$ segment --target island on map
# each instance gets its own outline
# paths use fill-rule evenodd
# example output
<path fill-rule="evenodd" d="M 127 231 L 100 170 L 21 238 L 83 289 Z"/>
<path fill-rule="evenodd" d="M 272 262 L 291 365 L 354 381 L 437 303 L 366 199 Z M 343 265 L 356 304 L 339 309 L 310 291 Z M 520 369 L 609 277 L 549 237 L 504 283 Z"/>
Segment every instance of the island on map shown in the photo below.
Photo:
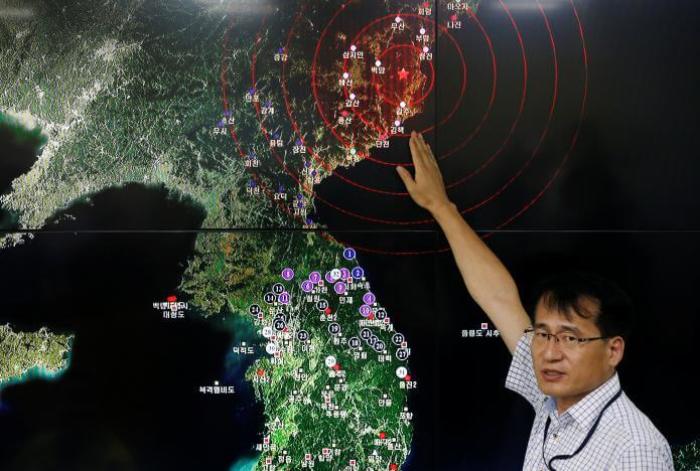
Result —
<path fill-rule="evenodd" d="M 20 382 L 33 377 L 51 378 L 56 377 L 65 371 L 69 364 L 69 357 L 73 337 L 51 333 L 48 329 L 42 328 L 35 332 L 14 332 L 10 325 L 2 325 L 0 329 L 0 374 L 0 388 L 9 384 Z"/>

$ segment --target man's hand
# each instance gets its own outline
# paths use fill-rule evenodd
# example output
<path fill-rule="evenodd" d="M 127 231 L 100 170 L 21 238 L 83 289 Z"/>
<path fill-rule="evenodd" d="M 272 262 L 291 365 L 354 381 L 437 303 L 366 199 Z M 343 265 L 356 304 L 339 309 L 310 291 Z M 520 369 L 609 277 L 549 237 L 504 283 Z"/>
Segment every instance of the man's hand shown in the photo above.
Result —
<path fill-rule="evenodd" d="M 409 144 L 415 171 L 415 180 L 411 175 L 409 171 L 398 165 L 397 170 L 411 197 L 419 206 L 433 213 L 442 208 L 452 204 L 447 195 L 444 182 L 436 160 L 430 148 L 421 135 L 413 130 Z"/>
<path fill-rule="evenodd" d="M 405 168 L 397 167 L 398 172 L 412 198 L 417 204 L 430 212 L 442 229 L 448 241 L 467 288 L 473 298 L 481 307 L 500 332 L 502 338 L 509 350 L 513 352 L 526 327 L 531 323 L 521 303 L 516 285 L 510 274 L 497 257 L 471 228 L 453 203 L 449 200 L 437 162 L 432 152 L 419 133 L 411 132 L 410 148 L 415 168 L 415 180 Z"/>

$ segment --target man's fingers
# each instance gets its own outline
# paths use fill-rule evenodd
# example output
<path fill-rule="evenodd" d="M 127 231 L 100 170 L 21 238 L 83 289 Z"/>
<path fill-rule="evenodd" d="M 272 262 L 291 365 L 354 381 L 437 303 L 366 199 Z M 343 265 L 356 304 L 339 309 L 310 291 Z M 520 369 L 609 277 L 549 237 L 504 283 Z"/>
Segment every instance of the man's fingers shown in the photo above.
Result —
<path fill-rule="evenodd" d="M 407 189 L 411 192 L 415 184 L 415 182 L 412 177 L 409 171 L 403 167 L 397 165 L 396 169 L 400 177 Z"/>
<path fill-rule="evenodd" d="M 424 168 L 431 166 L 439 171 L 441 167 L 439 166 L 431 148 L 425 141 L 422 134 L 416 134 L 416 146 L 419 150 Z"/>
<path fill-rule="evenodd" d="M 419 144 L 417 140 L 416 141 L 415 136 L 412 132 L 411 138 L 409 140 L 409 145 L 414 166 L 418 165 L 417 164 L 417 160 L 419 159 Z"/>
<path fill-rule="evenodd" d="M 426 157 L 424 154 L 425 150 L 422 145 L 420 141 L 419 135 L 413 131 L 411 137 L 409 141 L 409 145 L 411 149 L 411 153 L 413 158 L 413 163 L 417 172 L 419 168 L 424 168 L 426 164 Z"/>
<path fill-rule="evenodd" d="M 437 167 L 437 161 L 430 147 L 425 141 L 422 135 L 423 134 L 419 134 L 420 140 L 420 144 L 425 154 L 425 160 L 433 164 Z"/>
<path fill-rule="evenodd" d="M 425 152 L 426 156 L 426 157 L 430 157 L 432 154 L 432 152 L 429 146 L 426 142 L 422 134 L 423 133 L 416 133 L 417 142 L 418 142 L 420 148 Z"/>
<path fill-rule="evenodd" d="M 420 142 L 423 148 L 426 155 L 426 157 L 430 157 L 430 160 L 434 160 L 434 156 L 430 147 L 425 141 L 424 137 L 420 133 Z"/>

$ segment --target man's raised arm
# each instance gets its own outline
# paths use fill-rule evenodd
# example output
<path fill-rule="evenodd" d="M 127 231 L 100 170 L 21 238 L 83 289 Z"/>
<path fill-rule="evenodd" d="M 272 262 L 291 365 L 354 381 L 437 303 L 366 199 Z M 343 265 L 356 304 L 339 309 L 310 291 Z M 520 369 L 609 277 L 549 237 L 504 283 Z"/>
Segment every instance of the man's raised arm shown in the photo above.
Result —
<path fill-rule="evenodd" d="M 445 186 L 436 160 L 421 134 L 412 132 L 410 146 L 415 172 L 415 178 L 403 167 L 396 168 L 410 195 L 417 204 L 431 213 L 445 233 L 468 291 L 473 298 L 485 312 L 499 331 L 511 354 L 524 331 L 530 324 L 530 320 L 521 302 L 516 284 L 508 271 L 497 257 L 471 228 L 447 196 Z"/>

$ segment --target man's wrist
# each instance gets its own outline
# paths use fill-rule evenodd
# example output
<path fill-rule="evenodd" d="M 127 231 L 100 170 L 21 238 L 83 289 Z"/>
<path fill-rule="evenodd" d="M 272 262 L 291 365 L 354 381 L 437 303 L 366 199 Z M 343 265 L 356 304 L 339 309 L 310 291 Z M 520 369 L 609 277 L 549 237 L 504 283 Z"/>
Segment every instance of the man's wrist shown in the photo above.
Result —
<path fill-rule="evenodd" d="M 457 213 L 457 206 L 449 200 L 431 209 L 431 213 L 438 223 L 447 218 L 453 216 Z"/>

